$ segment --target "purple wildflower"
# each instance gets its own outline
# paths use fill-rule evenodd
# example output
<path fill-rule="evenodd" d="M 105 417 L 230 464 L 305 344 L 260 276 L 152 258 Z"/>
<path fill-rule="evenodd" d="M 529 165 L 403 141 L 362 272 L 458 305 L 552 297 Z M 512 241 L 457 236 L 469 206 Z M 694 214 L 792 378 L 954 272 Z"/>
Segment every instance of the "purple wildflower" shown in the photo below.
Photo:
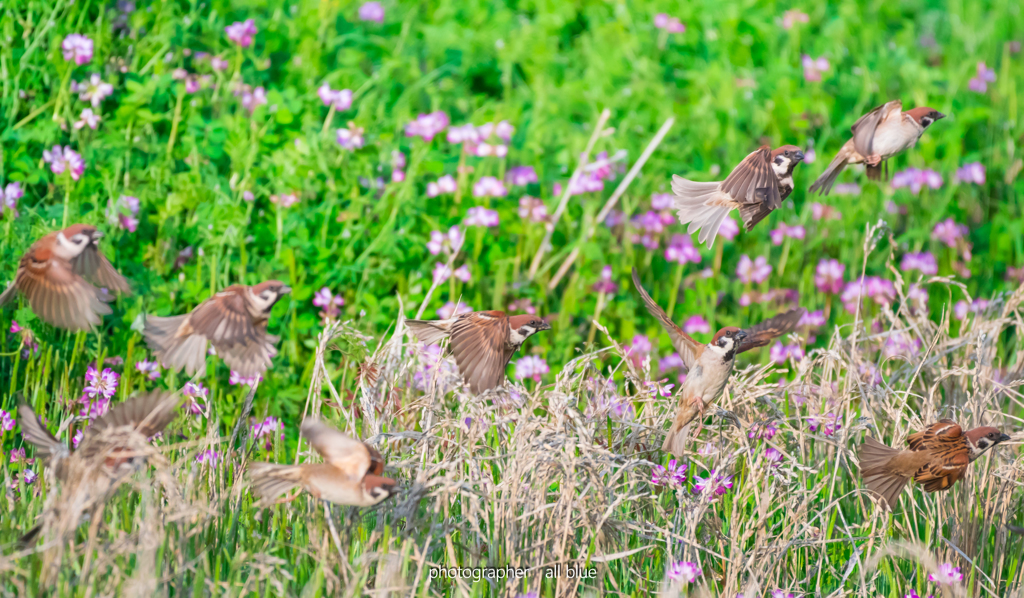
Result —
<path fill-rule="evenodd" d="M 63 147 L 56 145 L 50 150 L 44 150 L 43 155 L 44 162 L 49 163 L 52 172 L 59 175 L 63 173 L 67 170 L 73 180 L 77 181 L 84 172 L 85 163 L 80 154 L 77 153 L 68 146 Z"/>
<path fill-rule="evenodd" d="M 420 137 L 425 141 L 430 142 L 438 134 L 448 127 L 450 122 L 447 114 L 441 111 L 437 111 L 427 114 L 419 114 L 416 120 L 409 123 L 404 130 L 407 137 Z"/>
<path fill-rule="evenodd" d="M 427 244 L 428 251 L 433 255 L 438 255 L 443 251 L 447 253 L 459 252 L 464 242 L 464 236 L 458 226 L 451 226 L 447 234 L 437 231 L 432 231 L 430 240 Z"/>
<path fill-rule="evenodd" d="M 221 458 L 220 453 L 208 448 L 207 450 L 201 452 L 196 455 L 195 460 L 198 464 L 207 463 L 214 466 Z"/>
<path fill-rule="evenodd" d="M 757 423 L 752 425 L 750 430 L 747 437 L 751 439 L 770 440 L 778 433 L 778 427 L 773 421 Z"/>
<path fill-rule="evenodd" d="M 737 278 L 742 282 L 747 284 L 751 283 L 760 284 L 764 282 L 770 275 L 773 269 L 764 256 L 759 256 L 753 261 L 745 254 L 740 257 L 736 272 Z"/>
<path fill-rule="evenodd" d="M 340 315 L 340 309 L 344 304 L 344 298 L 339 295 L 334 295 L 330 289 L 325 286 L 315 293 L 312 301 L 313 305 L 321 308 L 320 317 L 324 321 L 336 318 Z"/>
<path fill-rule="evenodd" d="M 440 284 L 446 281 L 452 274 L 452 270 L 446 265 L 440 262 L 436 262 L 432 272 L 432 277 L 434 284 Z"/>
<path fill-rule="evenodd" d="M 0 433 L 12 430 L 16 426 L 16 421 L 13 414 L 0 409 Z"/>
<path fill-rule="evenodd" d="M 801 225 L 790 226 L 782 222 L 778 228 L 770 231 L 770 235 L 773 245 L 777 246 L 782 244 L 784 238 L 791 238 L 801 240 L 805 238 L 806 232 L 803 226 Z"/>
<path fill-rule="evenodd" d="M 931 235 L 932 239 L 939 240 L 949 247 L 956 248 L 958 240 L 967 235 L 968 229 L 966 226 L 959 224 L 951 218 L 945 220 L 936 224 Z"/>
<path fill-rule="evenodd" d="M 895 288 L 892 282 L 875 276 L 865 276 L 860 279 L 851 282 L 847 284 L 841 296 L 844 307 L 851 313 L 855 313 L 858 304 L 864 295 L 871 299 L 876 303 L 888 305 L 896 298 Z"/>
<path fill-rule="evenodd" d="M 358 11 L 358 16 L 361 21 L 370 21 L 378 23 L 383 23 L 385 16 L 385 11 L 383 6 L 380 2 L 372 1 L 361 5 Z"/>
<path fill-rule="evenodd" d="M 253 41 L 253 37 L 258 32 L 253 19 L 248 19 L 243 22 L 236 22 L 224 28 L 229 40 L 243 48 L 249 47 Z"/>
<path fill-rule="evenodd" d="M 935 573 L 929 574 L 928 579 L 941 585 L 953 585 L 963 580 L 963 575 L 959 567 L 955 567 L 949 563 L 942 563 Z"/>
<path fill-rule="evenodd" d="M 74 61 L 76 65 L 81 66 L 91 61 L 94 53 L 94 44 L 92 40 L 85 36 L 80 34 L 69 34 L 62 42 L 61 46 L 63 57 L 67 61 Z"/>
<path fill-rule="evenodd" d="M 492 210 L 479 206 L 470 208 L 467 212 L 467 215 L 463 222 L 464 226 L 496 227 L 500 222 L 499 215 L 496 210 Z"/>
<path fill-rule="evenodd" d="M 942 176 L 938 173 L 929 169 L 922 170 L 914 168 L 907 168 L 906 170 L 896 173 L 892 179 L 892 187 L 896 189 L 905 187 L 909 188 L 912 193 L 916 195 L 925 187 L 936 189 L 941 188 L 943 184 Z"/>
<path fill-rule="evenodd" d="M 283 431 L 284 427 L 283 422 L 272 416 L 269 416 L 261 422 L 252 425 L 252 433 L 254 442 L 259 442 L 264 439 L 264 448 L 269 451 L 273 445 L 273 439 L 276 432 L 280 431 L 282 440 L 284 436 Z"/>
<path fill-rule="evenodd" d="M 677 463 L 676 459 L 671 459 L 666 467 L 659 465 L 655 466 L 652 470 L 651 484 L 658 486 L 666 486 L 674 488 L 680 488 L 686 482 L 688 465 L 685 463 Z"/>
<path fill-rule="evenodd" d="M 506 180 L 510 185 L 517 186 L 524 186 L 530 183 L 538 183 L 538 178 L 533 166 L 518 166 L 509 169 L 506 175 Z"/>
<path fill-rule="evenodd" d="M 540 382 L 543 375 L 549 373 L 550 369 L 548 365 L 544 359 L 535 355 L 529 355 L 516 361 L 515 368 L 515 377 L 520 380 L 531 378 L 536 382 Z"/>
<path fill-rule="evenodd" d="M 709 323 L 700 315 L 693 315 L 683 324 L 683 329 L 687 334 L 702 333 L 706 334 L 711 332 Z"/>
<path fill-rule="evenodd" d="M 809 17 L 807 14 L 795 9 L 784 11 L 782 24 L 785 30 L 791 29 L 797 23 L 809 23 Z"/>
<path fill-rule="evenodd" d="M 19 182 L 12 182 L 5 187 L 0 189 L 0 215 L 2 215 L 4 209 L 10 210 L 14 213 L 14 217 L 18 217 L 18 212 L 16 208 L 18 200 L 23 197 L 24 192 Z"/>
<path fill-rule="evenodd" d="M 485 176 L 473 185 L 473 193 L 474 197 L 503 197 L 507 195 L 508 191 L 502 182 L 497 178 L 490 176 Z"/>
<path fill-rule="evenodd" d="M 978 62 L 976 66 L 976 76 L 970 79 L 968 86 L 970 90 L 980 93 L 984 93 L 987 91 L 988 83 L 994 82 L 996 79 L 995 71 L 986 67 L 986 62 Z M 67 58 L 66 53 L 64 58 Z"/>
<path fill-rule="evenodd" d="M 808 418 L 808 426 L 811 432 L 816 432 L 820 430 L 826 436 L 833 436 L 842 428 L 842 424 L 837 416 L 834 412 L 830 412 L 823 417 L 814 417 Z"/>
<path fill-rule="evenodd" d="M 152 361 L 142 360 L 135 363 L 136 370 L 143 374 L 148 380 L 152 381 L 160 378 L 161 376 L 159 365 L 156 361 Z"/>
<path fill-rule="evenodd" d="M 519 209 L 518 211 L 520 218 L 536 223 L 545 222 L 548 218 L 547 208 L 544 202 L 537 198 L 529 196 L 522 196 L 519 201 Z"/>
<path fill-rule="evenodd" d="M 353 99 L 353 93 L 350 89 L 332 90 L 328 84 L 324 83 L 318 90 L 318 95 L 325 106 L 333 106 L 336 111 L 343 111 L 347 110 L 351 107 Z"/>
<path fill-rule="evenodd" d="M 830 69 L 830 63 L 826 58 L 822 57 L 815 59 L 808 55 L 804 54 L 801 59 L 805 80 L 809 82 L 820 82 L 822 78 L 822 73 Z"/>
<path fill-rule="evenodd" d="M 984 185 L 986 181 L 986 170 L 983 164 L 979 162 L 975 162 L 966 164 L 957 170 L 954 178 L 957 182 L 966 183 L 971 183 L 979 185 Z"/>
<path fill-rule="evenodd" d="M 765 460 L 769 467 L 775 469 L 780 467 L 784 458 L 783 454 L 778 450 L 773 447 L 767 447 L 763 454 Z"/>
<path fill-rule="evenodd" d="M 901 261 L 900 268 L 904 271 L 918 270 L 925 275 L 935 275 L 938 270 L 936 259 L 934 255 L 926 251 L 925 252 L 904 254 Z"/>
<path fill-rule="evenodd" d="M 664 13 L 659 13 L 655 15 L 654 24 L 656 28 L 663 29 L 670 33 L 685 33 L 685 25 L 676 17 L 671 17 Z"/>
<path fill-rule="evenodd" d="M 258 374 L 249 377 L 245 377 L 232 369 L 229 376 L 229 384 L 233 386 L 236 385 L 243 385 L 251 387 L 255 386 L 258 382 L 262 380 L 262 376 Z"/>
<path fill-rule="evenodd" d="M 90 365 L 85 376 L 86 384 L 83 391 L 87 397 L 94 398 L 98 396 L 109 400 L 115 393 L 117 389 L 119 379 L 119 375 L 109 368 L 105 368 L 101 374 L 95 366 Z"/>
<path fill-rule="evenodd" d="M 438 319 L 446 320 L 456 316 L 472 312 L 474 310 L 471 307 L 460 301 L 458 304 L 448 301 L 446 304 L 437 310 Z"/>
<path fill-rule="evenodd" d="M 730 216 L 726 216 L 723 221 L 718 231 L 718 236 L 730 241 L 736 237 L 739 233 L 740 229 L 736 221 Z"/>
<path fill-rule="evenodd" d="M 436 197 L 440 195 L 455 193 L 457 189 L 457 181 L 450 175 L 445 175 L 440 177 L 437 181 L 428 183 L 427 188 L 427 193 L 428 197 Z"/>
<path fill-rule="evenodd" d="M 690 236 L 674 234 L 665 252 L 664 256 L 667 261 L 682 264 L 690 262 L 697 263 L 701 263 L 701 256 L 698 249 L 694 245 Z"/>
<path fill-rule="evenodd" d="M 83 101 L 90 102 L 93 108 L 98 108 L 104 99 L 113 93 L 114 89 L 112 85 L 102 80 L 101 76 L 97 73 L 93 73 L 88 79 L 81 82 L 71 82 L 71 91 L 79 93 L 79 98 Z"/>
<path fill-rule="evenodd" d="M 702 493 L 707 489 L 713 489 L 713 493 L 712 498 L 724 495 L 727 491 L 733 487 L 732 476 L 722 474 L 713 469 L 706 477 L 694 476 L 694 484 L 692 490 L 694 494 L 698 494 Z"/>
<path fill-rule="evenodd" d="M 364 137 L 364 129 L 356 126 L 350 122 L 348 128 L 339 128 L 336 132 L 336 140 L 340 147 L 347 150 L 354 150 L 363 147 L 365 142 Z"/>

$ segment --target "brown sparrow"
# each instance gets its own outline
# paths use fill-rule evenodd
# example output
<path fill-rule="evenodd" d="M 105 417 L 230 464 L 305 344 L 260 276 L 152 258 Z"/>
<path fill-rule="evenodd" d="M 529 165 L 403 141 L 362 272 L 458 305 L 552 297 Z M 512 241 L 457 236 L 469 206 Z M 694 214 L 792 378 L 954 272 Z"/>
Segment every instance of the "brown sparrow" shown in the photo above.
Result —
<path fill-rule="evenodd" d="M 673 204 L 681 224 L 688 224 L 687 235 L 701 230 L 698 241 L 712 247 L 722 223 L 731 210 L 738 209 L 748 232 L 771 212 L 781 206 L 781 202 L 789 196 L 794 188 L 793 173 L 796 166 L 803 161 L 804 153 L 794 145 L 785 145 L 773 150 L 766 144 L 750 154 L 721 182 L 694 182 L 673 174 L 672 189 L 676 197 Z"/>
<path fill-rule="evenodd" d="M 965 475 L 968 465 L 989 449 L 1002 442 L 1008 441 L 1011 437 L 992 427 L 980 427 L 964 432 L 960 426 L 950 419 L 943 419 L 924 430 L 912 435 L 907 440 L 910 449 L 900 450 L 888 447 L 869 435 L 859 450 L 861 474 L 868 489 L 882 497 L 884 506 L 894 510 L 904 485 L 912 478 L 926 493 L 948 490 Z"/>
<path fill-rule="evenodd" d="M 34 243 L 20 261 L 13 283 L 0 296 L 0 305 L 6 304 L 20 291 L 26 298 L 33 312 L 42 320 L 56 327 L 73 331 L 86 330 L 100 324 L 102 316 L 112 313 L 108 303 L 113 300 L 112 292 L 130 293 L 130 287 L 126 279 L 117 272 L 97 246 L 104 234 L 91 225 L 75 224 L 61 231 L 51 232 Z"/>
<path fill-rule="evenodd" d="M 892 100 L 861 117 L 851 128 L 854 137 L 846 142 L 826 169 L 810 187 L 810 191 L 826 195 L 830 192 L 838 176 L 847 164 L 865 163 L 867 177 L 872 180 L 882 179 L 882 163 L 889 158 L 914 146 L 926 129 L 936 121 L 946 116 L 929 107 L 918 107 L 903 113 L 901 100 Z"/>
<path fill-rule="evenodd" d="M 248 466 L 253 492 L 263 505 L 273 504 L 278 496 L 298 486 L 316 498 L 336 504 L 366 507 L 377 504 L 396 493 L 396 481 L 383 476 L 384 460 L 377 450 L 362 442 L 353 439 L 319 420 L 308 418 L 303 421 L 300 429 L 303 436 L 308 439 L 313 448 L 325 458 L 325 463 L 312 464 L 282 465 L 255 461 Z M 291 497 L 277 502 L 287 502 L 298 497 L 298 492 Z"/>
<path fill-rule="evenodd" d="M 730 327 L 720 329 L 709 344 L 703 345 L 691 337 L 670 319 L 666 313 L 650 296 L 643 287 L 634 267 L 633 280 L 649 312 L 658 319 L 670 336 L 673 346 L 688 369 L 672 425 L 661 449 L 677 456 L 683 455 L 689 433 L 689 424 L 704 413 L 705 409 L 720 397 L 732 372 L 736 355 L 751 349 L 767 345 L 771 340 L 794 330 L 805 311 L 800 307 L 774 317 L 746 330 Z"/>
<path fill-rule="evenodd" d="M 165 391 L 152 391 L 116 405 L 86 428 L 76 450 L 72 451 L 52 435 L 29 405 L 21 404 L 18 408 L 24 440 L 37 448 L 36 457 L 45 460 L 63 486 L 62 517 L 56 518 L 65 532 L 69 532 L 77 527 L 78 519 L 82 511 L 102 504 L 125 478 L 141 468 L 146 462 L 149 439 L 163 430 L 177 416 L 180 399 L 176 393 Z M 42 528 L 41 523 L 24 535 L 20 541 L 24 545 L 33 544 Z"/>
<path fill-rule="evenodd" d="M 170 317 L 147 316 L 143 334 L 148 345 L 164 366 L 176 371 L 184 367 L 189 376 L 205 366 L 208 342 L 212 344 L 218 354 L 233 371 L 244 377 L 251 377 L 263 373 L 271 363 L 278 337 L 267 334 L 267 323 L 272 308 L 283 295 L 290 293 L 291 289 L 280 281 L 270 280 L 253 286 L 237 285 L 230 286 L 203 302 L 188 314 Z"/>
<path fill-rule="evenodd" d="M 443 321 L 405 320 L 408 327 L 421 342 L 428 344 L 438 344 L 445 338 L 451 338 L 449 350 L 454 356 L 458 369 L 474 395 L 504 385 L 505 370 L 512 357 L 528 338 L 539 331 L 550 330 L 551 326 L 541 318 L 526 314 L 509 316 L 501 311 L 469 312 Z"/>

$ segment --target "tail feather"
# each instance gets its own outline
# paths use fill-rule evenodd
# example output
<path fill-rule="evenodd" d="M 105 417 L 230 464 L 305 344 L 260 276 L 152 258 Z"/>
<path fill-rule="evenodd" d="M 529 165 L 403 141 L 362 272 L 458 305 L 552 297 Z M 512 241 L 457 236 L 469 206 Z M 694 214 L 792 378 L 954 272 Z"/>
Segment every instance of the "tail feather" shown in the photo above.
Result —
<path fill-rule="evenodd" d="M 450 322 L 444 320 L 440 321 L 420 320 L 405 320 L 405 323 L 415 336 L 422 342 L 426 344 L 439 344 L 449 333 Z"/>
<path fill-rule="evenodd" d="M 264 503 L 268 503 L 297 486 L 301 483 L 302 465 L 283 465 L 261 462 L 251 462 L 248 467 L 252 485 L 252 492 Z"/>
<path fill-rule="evenodd" d="M 668 432 L 662 447 L 662 451 L 670 453 L 677 457 L 683 457 L 688 442 L 691 425 L 687 424 L 677 429 L 674 425 Z"/>
<path fill-rule="evenodd" d="M 879 181 L 883 179 L 882 172 L 882 167 L 880 163 L 879 165 L 875 166 L 865 165 L 865 174 L 869 180 Z"/>
<path fill-rule="evenodd" d="M 852 140 L 844 145 L 833 160 L 826 169 L 816 180 L 810 187 L 811 193 L 816 192 L 823 196 L 828 195 L 834 185 L 837 178 L 847 164 L 852 151 Z"/>
<path fill-rule="evenodd" d="M 672 189 L 676 197 L 673 201 L 673 206 L 677 211 L 677 215 L 681 224 L 688 224 L 687 233 L 692 234 L 698 230 L 702 231 L 698 242 L 707 242 L 708 248 L 712 247 L 722 221 L 731 210 L 732 206 L 712 203 L 719 192 L 720 182 L 695 182 L 673 175 Z"/>
<path fill-rule="evenodd" d="M 860 462 L 861 473 L 867 488 L 881 496 L 889 510 L 894 509 L 900 494 L 910 478 L 902 476 L 888 470 L 887 466 L 892 458 L 902 452 L 883 444 L 872 437 L 868 436 L 859 451 L 858 455 Z"/>
<path fill-rule="evenodd" d="M 205 365 L 205 359 L 207 352 L 207 340 L 205 336 L 198 334 L 182 336 L 177 333 L 188 315 L 165 317 L 148 316 L 143 332 L 145 340 L 159 360 L 164 366 L 177 371 L 184 368 L 188 375 L 193 375 Z"/>
<path fill-rule="evenodd" d="M 15 297 L 17 292 L 17 288 L 12 281 L 9 286 L 0 295 L 0 306 L 4 305 L 10 301 Z"/>

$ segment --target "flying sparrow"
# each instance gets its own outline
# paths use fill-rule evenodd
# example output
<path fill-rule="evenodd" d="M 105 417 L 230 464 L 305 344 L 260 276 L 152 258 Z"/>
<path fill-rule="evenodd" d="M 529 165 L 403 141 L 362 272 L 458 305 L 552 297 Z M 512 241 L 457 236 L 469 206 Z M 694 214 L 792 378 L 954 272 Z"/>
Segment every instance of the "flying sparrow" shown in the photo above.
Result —
<path fill-rule="evenodd" d="M 143 466 L 152 450 L 149 445 L 149 439 L 159 433 L 177 416 L 180 399 L 176 393 L 165 391 L 154 391 L 133 398 L 116 405 L 86 428 L 76 450 L 72 451 L 52 435 L 29 405 L 21 404 L 18 408 L 24 440 L 37 448 L 37 458 L 45 460 L 63 486 L 62 507 L 53 520 L 59 530 L 69 533 L 76 529 L 81 512 L 102 505 L 123 480 Z M 34 543 L 42 529 L 42 522 L 25 534 L 20 541 L 24 546 Z"/>
<path fill-rule="evenodd" d="M 406 320 L 407 326 L 425 344 L 439 344 L 443 338 L 451 338 L 449 350 L 454 356 L 458 369 L 468 384 L 472 393 L 477 394 L 503 385 L 506 367 L 514 354 L 530 336 L 539 331 L 550 330 L 551 326 L 541 318 L 526 314 L 509 316 L 501 311 L 483 311 L 463 314 L 450 319 L 433 321 L 415 320 Z"/>
<path fill-rule="evenodd" d="M 86 330 L 101 323 L 101 316 L 113 313 L 107 304 L 113 300 L 112 292 L 130 293 L 130 287 L 126 279 L 117 272 L 97 246 L 104 234 L 91 225 L 75 224 L 61 231 L 51 232 L 34 243 L 20 261 L 13 283 L 0 296 L 0 305 L 7 304 L 19 290 L 27 299 L 32 311 L 42 320 L 54 326 L 73 331 Z"/>
<path fill-rule="evenodd" d="M 263 373 L 271 363 L 278 337 L 267 334 L 267 323 L 272 308 L 283 295 L 290 293 L 291 289 L 280 281 L 270 280 L 253 286 L 237 285 L 229 286 L 184 315 L 169 317 L 147 316 L 143 334 L 147 343 L 164 366 L 177 371 L 183 367 L 190 376 L 204 366 L 208 341 L 229 367 L 243 377 L 250 377 Z"/>
<path fill-rule="evenodd" d="M 663 444 L 662 450 L 682 457 L 689 432 L 689 425 L 695 419 L 703 416 L 705 409 L 720 397 L 732 372 L 736 355 L 751 349 L 764 346 L 773 339 L 794 330 L 804 313 L 802 308 L 794 309 L 765 321 L 746 330 L 730 326 L 720 329 L 709 344 L 703 345 L 691 337 L 670 319 L 664 310 L 651 298 L 642 285 L 634 267 L 632 274 L 634 283 L 651 315 L 657 318 L 670 336 L 672 343 L 688 370 L 672 425 Z"/>
<path fill-rule="evenodd" d="M 851 128 L 854 137 L 845 143 L 826 169 L 811 186 L 810 190 L 825 195 L 829 193 L 842 169 L 849 164 L 865 163 L 867 177 L 872 180 L 882 179 L 882 162 L 907 149 L 913 147 L 927 128 L 945 115 L 929 107 L 919 107 L 903 112 L 901 100 L 892 100 L 859 118 Z"/>
<path fill-rule="evenodd" d="M 678 211 L 679 223 L 688 224 L 687 234 L 692 234 L 700 229 L 699 242 L 712 246 L 722 223 L 731 210 L 738 209 L 748 232 L 771 212 L 781 206 L 781 202 L 788 197 L 794 188 L 793 173 L 796 166 L 803 161 L 804 153 L 794 145 L 785 145 L 773 150 L 766 144 L 750 154 L 721 182 L 694 182 L 673 174 L 672 189 L 675 195 L 673 205 Z"/>
<path fill-rule="evenodd" d="M 861 473 L 867 488 L 881 496 L 886 507 L 894 509 L 904 485 L 911 479 L 923 487 L 924 492 L 946 491 L 965 475 L 968 465 L 994 446 L 1011 438 L 993 427 L 980 427 L 964 432 L 960 426 L 950 419 L 943 419 L 931 425 L 925 431 L 912 434 L 907 440 L 910 449 L 900 450 L 888 447 L 869 435 L 859 451 Z"/>
<path fill-rule="evenodd" d="M 255 461 L 248 466 L 253 491 L 263 505 L 273 504 L 278 496 L 298 486 L 316 498 L 336 504 L 367 507 L 377 504 L 396 493 L 396 481 L 383 476 L 384 460 L 377 450 L 362 442 L 355 440 L 317 419 L 308 418 L 303 421 L 300 430 L 302 435 L 307 438 L 314 449 L 324 457 L 326 463 L 289 465 L 282 465 Z M 277 502 L 287 502 L 297 498 L 297 494 Z"/>

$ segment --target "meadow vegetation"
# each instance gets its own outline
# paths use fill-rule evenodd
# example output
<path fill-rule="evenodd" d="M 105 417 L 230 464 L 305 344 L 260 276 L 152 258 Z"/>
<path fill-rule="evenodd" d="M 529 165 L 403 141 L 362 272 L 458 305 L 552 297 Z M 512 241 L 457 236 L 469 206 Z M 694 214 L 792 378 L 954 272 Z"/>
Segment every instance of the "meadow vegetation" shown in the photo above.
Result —
<path fill-rule="evenodd" d="M 1005 527 L 1024 524 L 1024 467 L 1019 448 L 1023 396 L 1024 206 L 1020 200 L 1024 18 L 1017 2 L 695 3 L 672 8 L 660 2 L 313 2 L 24 0 L 0 5 L 0 281 L 7 285 L 28 245 L 48 232 L 79 221 L 101 227 L 103 251 L 135 287 L 94 332 L 68 333 L 42 323 L 21 300 L 0 311 L 0 595 L 327 595 L 562 596 L 572 595 L 845 596 L 1022 596 L 1024 539 Z M 155 443 L 166 458 L 136 475 L 69 542 L 19 546 L 16 539 L 59 500 L 58 485 L 19 434 L 16 405 L 25 400 L 71 445 L 95 416 L 143 389 L 180 389 L 187 398 L 181 418 Z M 143 316 L 182 314 L 225 286 L 277 278 L 294 289 L 273 311 L 269 331 L 281 337 L 273 366 L 261 379 L 241 379 L 212 354 L 194 379 L 156 364 L 141 335 Z M 686 372 L 658 323 L 645 312 L 628 276 L 634 266 L 657 302 L 702 342 L 723 325 L 747 326 L 796 305 L 809 311 L 796 333 L 741 358 L 724 398 L 712 408 L 687 460 L 672 460 L 658 449 Z M 313 460 L 297 426 L 305 416 L 319 416 L 380 449 L 404 492 L 372 509 L 331 506 L 307 497 L 261 509 L 247 490 L 246 462 Z M 863 491 L 855 452 L 867 433 L 893 445 L 941 417 L 1000 427 L 1015 439 L 987 453 L 951 492 L 927 495 L 911 487 L 891 514 Z M 762 143 L 803 147 L 794 195 L 750 233 L 728 222 L 710 250 L 687 236 L 669 208 L 671 174 L 716 181 Z M 445 317 L 465 309 L 538 313 L 554 328 L 531 338 L 509 367 L 507 388 L 472 397 L 438 347 L 416 344 L 401 319 Z M 851 168 L 828 198 L 807 193 L 860 114 L 893 98 L 948 114 L 891 164 L 892 180 L 878 185 Z M 530 568 L 523 579 L 446 579 L 441 567 Z M 594 578 L 545 577 L 556 566 L 596 571 Z"/>

